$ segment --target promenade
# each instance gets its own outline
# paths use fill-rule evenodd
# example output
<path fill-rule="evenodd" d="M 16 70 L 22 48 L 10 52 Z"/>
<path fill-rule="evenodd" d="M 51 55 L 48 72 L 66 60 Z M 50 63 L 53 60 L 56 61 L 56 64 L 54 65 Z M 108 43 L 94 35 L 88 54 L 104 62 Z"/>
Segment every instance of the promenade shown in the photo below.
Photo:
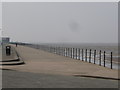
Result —
<path fill-rule="evenodd" d="M 27 87 L 27 85 L 32 85 L 29 87 L 64 87 L 76 87 L 87 88 L 94 87 L 92 88 L 99 87 L 99 88 L 108 87 L 106 88 L 112 87 L 117 88 L 118 86 L 118 81 L 114 79 L 118 79 L 118 70 L 114 70 L 96 65 L 92 64 L 93 63 L 84 62 L 79 60 L 75 60 L 67 57 L 61 56 L 51 53 L 24 46 L 20 46 L 16 47 L 13 45 L 12 45 L 16 50 L 21 58 L 21 59 L 26 63 L 22 65 L 10 66 L 3 66 L 2 69 L 4 70 L 3 73 L 3 87 L 22 87 L 20 86 Z M 8 84 L 11 80 L 13 80 L 12 83 L 13 81 L 12 85 L 9 86 Z M 18 80 L 17 85 L 13 85 L 16 81 L 14 83 L 14 80 Z M 43 86 L 41 86 L 42 82 L 45 83 Z M 38 81 L 34 81 L 38 79 L 35 78 L 39 78 Z M 16 78 L 17 77 L 16 79 L 14 78 L 14 74 Z M 4 81 L 4 79 L 9 81 Z M 12 79 L 10 78 L 12 75 Z M 26 80 L 27 78 L 28 82 Z M 48 81 L 49 83 L 49 84 L 47 83 Z M 22 84 L 19 83 L 21 82 Z M 7 74 L 8 73 L 10 74 Z M 22 80 L 24 81 L 21 81 Z M 39 83 L 36 83 L 37 82 Z M 39 86 L 36 86 L 37 85 Z"/>

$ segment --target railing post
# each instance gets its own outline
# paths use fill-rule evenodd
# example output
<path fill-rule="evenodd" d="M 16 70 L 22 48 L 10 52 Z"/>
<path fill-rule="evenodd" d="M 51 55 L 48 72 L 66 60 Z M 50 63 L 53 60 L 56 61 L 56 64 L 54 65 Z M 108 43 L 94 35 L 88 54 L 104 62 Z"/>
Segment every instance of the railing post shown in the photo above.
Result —
<path fill-rule="evenodd" d="M 64 48 L 64 56 L 66 56 L 66 48 Z"/>
<path fill-rule="evenodd" d="M 50 53 L 52 53 L 52 47 L 50 45 Z"/>
<path fill-rule="evenodd" d="M 77 47 L 76 49 L 76 60 L 77 58 Z"/>
<path fill-rule="evenodd" d="M 64 51 L 63 46 L 62 48 L 62 56 L 64 56 L 63 52 L 64 54 Z"/>
<path fill-rule="evenodd" d="M 60 55 L 62 55 L 62 48 L 60 46 Z"/>
<path fill-rule="evenodd" d="M 60 54 L 58 55 L 61 55 L 61 47 L 59 47 L 59 52 Z"/>
<path fill-rule="evenodd" d="M 62 55 L 62 47 L 60 47 L 60 55 Z"/>
<path fill-rule="evenodd" d="M 59 50 L 57 46 L 57 54 L 59 54 Z"/>
<path fill-rule="evenodd" d="M 67 47 L 66 49 L 66 58 L 67 56 Z"/>
<path fill-rule="evenodd" d="M 54 47 L 52 47 L 52 53 L 54 53 Z"/>
<path fill-rule="evenodd" d="M 65 56 L 65 46 L 63 49 L 63 56 Z"/>
<path fill-rule="evenodd" d="M 91 63 L 91 50 L 90 48 L 89 57 L 89 63 Z"/>
<path fill-rule="evenodd" d="M 80 48 L 79 50 L 79 54 L 78 52 L 79 59 L 80 61 Z"/>
<path fill-rule="evenodd" d="M 66 48 L 66 58 L 68 55 L 68 48 Z"/>
<path fill-rule="evenodd" d="M 55 47 L 53 47 L 53 53 L 55 53 Z"/>
<path fill-rule="evenodd" d="M 59 55 L 61 55 L 61 47 L 59 47 Z"/>
<path fill-rule="evenodd" d="M 104 52 L 104 68 L 105 66 L 105 50 Z"/>
<path fill-rule="evenodd" d="M 82 62 L 83 60 L 83 55 L 84 57 L 83 52 L 83 48 L 82 51 Z"/>
<path fill-rule="evenodd" d="M 101 49 L 99 53 L 100 54 L 99 59 L 99 64 L 101 67 Z"/>
<path fill-rule="evenodd" d="M 73 49 L 73 60 L 74 58 L 74 47 Z"/>
<path fill-rule="evenodd" d="M 57 54 L 57 47 L 55 47 L 55 54 Z"/>
<path fill-rule="evenodd" d="M 69 55 L 69 48 L 67 48 L 67 58 Z"/>
<path fill-rule="evenodd" d="M 53 47 L 51 45 L 51 53 L 53 53 Z"/>
<path fill-rule="evenodd" d="M 58 56 L 59 54 L 59 46 L 58 48 Z"/>
<path fill-rule="evenodd" d="M 66 47 L 65 50 L 65 57 L 66 55 L 67 51 L 66 53 Z"/>
<path fill-rule="evenodd" d="M 55 54 L 57 54 L 57 47 L 55 47 L 55 52 L 56 50 Z"/>
<path fill-rule="evenodd" d="M 52 53 L 52 47 L 50 47 L 50 53 Z"/>
<path fill-rule="evenodd" d="M 71 49 L 71 59 L 72 57 L 72 47 Z"/>
<path fill-rule="evenodd" d="M 94 50 L 94 63 L 95 65 L 96 55 L 96 50 Z"/>
<path fill-rule="evenodd" d="M 58 46 L 58 56 L 60 53 L 59 47 Z"/>
<path fill-rule="evenodd" d="M 69 47 L 68 49 L 68 58 L 69 56 Z"/>
<path fill-rule="evenodd" d="M 85 59 L 87 63 L 87 48 L 86 50 Z"/>
<path fill-rule="evenodd" d="M 51 52 L 51 45 L 50 47 L 50 54 Z"/>
<path fill-rule="evenodd" d="M 112 65 L 112 57 L 113 59 L 112 55 L 112 51 L 111 53 L 111 70 L 113 68 Z"/>
<path fill-rule="evenodd" d="M 58 47 L 56 47 L 56 54 L 58 54 Z"/>

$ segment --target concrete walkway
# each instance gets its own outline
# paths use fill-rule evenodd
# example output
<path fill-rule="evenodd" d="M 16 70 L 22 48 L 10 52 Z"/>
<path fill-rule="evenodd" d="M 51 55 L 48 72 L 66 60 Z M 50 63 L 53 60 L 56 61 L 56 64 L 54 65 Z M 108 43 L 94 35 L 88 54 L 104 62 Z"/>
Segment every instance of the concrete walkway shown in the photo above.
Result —
<path fill-rule="evenodd" d="M 118 79 L 118 70 L 114 70 L 100 66 L 92 64 L 93 63 L 84 62 L 79 60 L 75 60 L 67 57 L 61 56 L 54 54 L 50 53 L 40 50 L 35 49 L 28 47 L 22 46 L 18 46 L 17 49 L 14 45 L 15 48 L 26 64 L 18 66 L 5 66 L 1 68 L 5 69 L 9 69 L 25 72 L 41 73 L 48 74 L 57 75 L 61 75 L 78 76 L 93 76 L 98 77 L 113 78 Z"/>
<path fill-rule="evenodd" d="M 82 77 L 78 77 L 62 75 L 46 74 L 42 73 L 38 73 L 24 72 L 13 70 L 3 70 L 2 73 L 2 87 L 4 88 L 21 88 L 19 89 L 24 88 L 117 88 L 115 89 L 110 89 L 113 90 L 119 90 L 117 89 L 118 87 L 118 81 L 116 80 L 102 79 L 90 78 Z M 16 90 L 18 89 L 14 89 Z"/>

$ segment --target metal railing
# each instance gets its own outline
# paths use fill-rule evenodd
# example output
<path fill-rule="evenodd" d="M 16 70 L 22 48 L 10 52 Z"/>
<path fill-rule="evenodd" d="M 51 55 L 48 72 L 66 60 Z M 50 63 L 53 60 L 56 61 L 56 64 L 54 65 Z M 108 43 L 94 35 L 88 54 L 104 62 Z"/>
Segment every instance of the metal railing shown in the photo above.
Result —
<path fill-rule="evenodd" d="M 44 45 L 28 44 L 24 44 L 24 45 L 34 48 L 38 49 L 52 53 L 63 56 L 78 60 L 84 61 L 89 63 L 98 64 L 100 66 L 108 67 L 109 68 L 113 69 L 113 54 L 111 51 L 108 55 L 108 52 L 106 55 L 106 51 L 96 50 L 89 49 L 75 48 L 62 47 L 54 46 Z"/>

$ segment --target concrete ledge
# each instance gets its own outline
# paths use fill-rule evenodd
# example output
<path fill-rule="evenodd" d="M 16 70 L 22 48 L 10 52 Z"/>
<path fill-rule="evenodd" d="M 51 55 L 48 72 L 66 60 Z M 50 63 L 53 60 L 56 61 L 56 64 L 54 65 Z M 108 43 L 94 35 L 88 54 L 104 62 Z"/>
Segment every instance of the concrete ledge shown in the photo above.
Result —
<path fill-rule="evenodd" d="M 9 60 L 1 61 L 0 62 L 10 62 L 19 61 L 19 57 L 18 59 L 13 59 Z"/>

